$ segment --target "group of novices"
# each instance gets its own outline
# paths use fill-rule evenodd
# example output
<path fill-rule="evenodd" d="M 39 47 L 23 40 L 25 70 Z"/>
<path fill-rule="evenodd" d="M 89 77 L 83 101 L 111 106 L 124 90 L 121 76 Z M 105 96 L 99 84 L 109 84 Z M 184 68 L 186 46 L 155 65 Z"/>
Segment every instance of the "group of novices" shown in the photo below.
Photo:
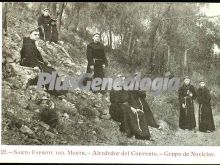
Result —
<path fill-rule="evenodd" d="M 190 84 L 190 77 L 186 76 L 183 84 L 179 89 L 178 93 L 179 93 L 180 112 L 179 123 L 179 127 L 182 129 L 186 129 L 191 130 L 195 129 L 196 125 L 196 122 L 194 108 L 194 101 L 196 98 L 199 104 L 198 117 L 199 131 L 204 132 L 211 132 L 215 130 L 215 128 L 212 111 L 211 106 L 211 96 L 209 91 L 206 86 L 204 81 L 202 79 L 200 82 L 198 90 L 196 91 L 194 86 Z"/>
<path fill-rule="evenodd" d="M 120 122 L 120 130 L 126 133 L 128 137 L 134 136 L 138 139 L 150 139 L 150 134 L 148 126 L 161 129 L 154 118 L 146 99 L 146 91 L 128 91 L 122 90 L 120 91 L 110 91 L 110 99 L 111 105 L 109 111 L 113 120 Z M 182 129 L 188 129 L 190 130 L 195 128 L 196 124 L 193 101 L 197 98 L 199 103 L 199 130 L 204 132 L 209 131 L 214 131 L 215 128 L 212 113 L 210 101 L 211 97 L 209 92 L 205 85 L 204 81 L 200 81 L 200 87 L 196 93 L 194 86 L 190 84 L 190 80 L 187 76 L 179 90 L 180 113 L 179 126 Z M 44 40 L 46 42 L 58 42 L 58 34 L 56 29 L 56 25 L 54 20 L 50 18 L 49 9 L 44 9 L 38 21 L 39 27 L 31 31 L 29 37 L 24 37 L 21 52 L 21 59 L 20 63 L 22 66 L 31 67 L 40 72 L 52 73 L 55 69 L 51 67 L 48 63 L 44 61 L 42 56 L 36 45 L 36 41 L 40 39 Z M 88 44 L 86 53 L 88 62 L 87 67 L 87 73 L 93 73 L 93 78 L 97 77 L 102 78 L 104 77 L 104 68 L 108 66 L 108 61 L 104 49 L 104 45 L 100 41 L 100 34 L 96 32 L 93 36 L 93 42 Z M 49 85 L 45 85 L 46 92 L 56 96 L 65 96 L 67 91 L 48 90 Z M 53 111 L 44 111 L 43 116 L 44 119 L 48 117 L 52 116 Z M 28 82 L 27 86 L 37 84 L 38 76 Z M 44 122 L 51 121 L 58 121 L 49 119 Z M 120 74 L 119 77 L 126 78 L 121 75 Z M 50 123 L 54 126 L 54 122 Z"/>

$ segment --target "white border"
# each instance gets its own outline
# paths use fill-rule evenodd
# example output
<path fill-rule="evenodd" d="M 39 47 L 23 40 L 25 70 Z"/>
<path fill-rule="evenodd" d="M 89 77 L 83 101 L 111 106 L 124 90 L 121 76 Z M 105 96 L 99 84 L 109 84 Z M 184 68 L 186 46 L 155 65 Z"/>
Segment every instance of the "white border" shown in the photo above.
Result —
<path fill-rule="evenodd" d="M 2 126 L 1 122 L 2 122 L 1 118 L 2 120 L 2 77 L 3 79 L 2 74 L 2 44 L 3 46 L 2 38 L 3 40 L 2 33 L 2 28 L 3 30 L 2 25 L 2 1 L 0 4 L 0 20 L 1 18 L 0 25 L 0 45 L 1 43 L 0 51 L 0 55 L 1 53 L 0 58 L 0 64 L 1 62 L 0 67 L 1 65 L 0 70 L 1 75 L 0 82 L 1 85 L 0 90 L 0 97 L 1 95 L 0 104 L 0 134 L 1 132 Z M 1 133 L 0 135 L 0 146 L 1 144 Z"/>
<path fill-rule="evenodd" d="M 220 163 L 220 146 L 211 146 L 207 147 L 203 146 L 44 146 L 10 145 L 0 145 L 0 162 L 23 163 L 69 163 L 158 163 L 173 164 L 171 163 L 180 164 L 184 163 L 197 164 L 209 164 L 213 163 L 215 164 Z M 194 157 L 192 156 L 163 156 L 165 155 L 157 156 L 132 156 L 131 153 L 132 151 L 139 152 L 155 152 L 159 154 L 162 154 L 167 151 L 174 153 L 195 152 L 201 153 L 202 152 L 206 153 L 207 152 L 212 153 L 216 156 L 207 157 L 199 156 Z M 130 152 L 130 156 L 102 156 L 92 155 L 94 150 L 99 151 L 110 151 L 120 152 L 125 151 Z M 21 155 L 17 154 L 13 154 L 14 151 L 27 151 L 32 152 L 32 150 L 41 151 L 53 151 L 54 155 L 41 155 L 25 154 Z M 82 151 L 90 154 L 84 156 L 68 155 L 68 150 L 77 151 Z M 56 151 L 63 151 L 67 155 L 55 155 Z M 2 20 L 2 4 L 2 3 L 0 3 L 0 16 Z M 0 25 L 0 35 L 2 36 L 2 22 L 1 20 Z M 1 154 L 2 150 L 6 150 L 7 154 Z M 2 62 L 2 46 L 1 46 L 1 55 L 0 59 Z M 1 45 L 2 45 L 2 38 L 0 36 L 0 41 Z M 2 86 L 2 79 L 0 79 L 0 82 Z M 3 71 L 1 66 L 0 71 Z M 2 94 L 1 89 L 0 90 L 0 94 Z M 0 120 L 1 118 L 1 112 L 0 114 Z M 0 142 L 1 140 L 1 134 L 0 136 Z M 186 136 L 182 138 L 187 138 Z M 219 136 L 215 138 L 220 138 Z M 0 103 L 2 103 L 1 99 Z M 1 133 L 1 126 L 0 128 Z M 1 119 L 0 124 L 1 125 Z"/>
<path fill-rule="evenodd" d="M 113 146 L 115 147 L 109 146 L 19 146 L 21 145 L 15 146 L 11 146 L 1 145 L 0 150 L 5 149 L 7 150 L 8 154 L 1 155 L 0 162 L 9 162 L 28 163 L 32 162 L 37 163 L 83 163 L 135 163 L 133 164 L 140 163 L 149 164 L 156 163 L 173 164 L 171 163 L 180 164 L 184 163 L 197 164 L 209 164 L 213 163 L 215 164 L 220 163 L 220 147 L 215 146 L 211 147 L 201 147 L 194 146 L 190 147 L 184 146 L 149 146 Z M 93 151 L 106 152 L 104 151 L 115 152 L 119 152 L 119 156 L 103 155 L 93 155 Z M 155 152 L 159 156 L 135 156 L 131 154 L 137 152 L 144 152 L 150 153 Z M 35 151 L 49 151 L 53 152 L 53 155 L 42 155 L 32 154 L 33 149 Z M 191 152 L 201 153 L 202 152 L 206 153 L 208 152 L 214 155 L 207 157 L 201 156 L 192 156 Z M 82 152 L 88 153 L 86 155 L 69 155 L 67 151 Z M 171 153 L 181 153 L 181 156 L 166 156 L 163 154 L 168 152 Z M 28 154 L 13 154 L 16 150 L 16 152 L 20 151 L 31 152 Z M 130 152 L 130 155 L 126 156 L 122 156 L 121 154 L 123 151 Z M 56 155 L 57 150 L 65 153 L 65 155 Z M 185 152 L 189 153 L 189 156 L 183 156 Z"/>

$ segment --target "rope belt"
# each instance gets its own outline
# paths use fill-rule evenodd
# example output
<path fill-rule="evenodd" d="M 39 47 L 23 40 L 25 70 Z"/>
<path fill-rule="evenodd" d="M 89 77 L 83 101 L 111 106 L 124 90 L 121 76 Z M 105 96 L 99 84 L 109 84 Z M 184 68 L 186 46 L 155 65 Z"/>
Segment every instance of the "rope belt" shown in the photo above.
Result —
<path fill-rule="evenodd" d="M 143 109 L 143 105 L 141 101 L 139 100 L 141 99 L 138 99 L 141 105 L 141 109 L 139 109 L 133 108 L 135 109 L 134 112 L 136 114 L 138 127 L 141 132 L 142 132 L 142 129 L 140 127 L 140 120 L 138 114 L 138 112 L 140 112 L 144 113 Z"/>

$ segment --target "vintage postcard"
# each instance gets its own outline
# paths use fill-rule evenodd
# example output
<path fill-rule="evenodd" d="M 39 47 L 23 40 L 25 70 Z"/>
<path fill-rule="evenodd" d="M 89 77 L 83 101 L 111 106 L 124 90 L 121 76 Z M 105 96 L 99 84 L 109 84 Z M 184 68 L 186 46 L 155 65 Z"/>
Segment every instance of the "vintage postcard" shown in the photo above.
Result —
<path fill-rule="evenodd" d="M 1 70 L 2 76 L 1 80 L 0 147 L 0 162 L 39 163 L 142 163 L 146 164 L 165 163 L 215 164 L 220 163 L 220 42 L 220 3 L 134 2 L 2 2 L 1 6 L 1 48 Z"/>

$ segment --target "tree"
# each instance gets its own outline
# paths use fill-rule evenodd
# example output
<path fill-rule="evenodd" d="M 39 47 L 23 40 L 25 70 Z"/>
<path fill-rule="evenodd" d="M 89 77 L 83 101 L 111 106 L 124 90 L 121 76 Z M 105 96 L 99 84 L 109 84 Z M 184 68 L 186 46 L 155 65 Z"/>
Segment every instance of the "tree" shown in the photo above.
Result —
<path fill-rule="evenodd" d="M 59 2 L 59 7 L 58 12 L 59 10 L 58 15 L 58 29 L 60 32 L 62 21 L 62 17 L 64 10 L 66 6 L 66 3 L 64 2 L 60 3 Z"/>
<path fill-rule="evenodd" d="M 48 6 L 50 10 L 51 17 L 56 19 L 57 17 L 57 2 L 48 2 Z"/>
<path fill-rule="evenodd" d="M 8 5 L 5 1 L 3 4 L 3 29 L 6 33 L 7 35 L 7 15 L 8 9 Z"/>

